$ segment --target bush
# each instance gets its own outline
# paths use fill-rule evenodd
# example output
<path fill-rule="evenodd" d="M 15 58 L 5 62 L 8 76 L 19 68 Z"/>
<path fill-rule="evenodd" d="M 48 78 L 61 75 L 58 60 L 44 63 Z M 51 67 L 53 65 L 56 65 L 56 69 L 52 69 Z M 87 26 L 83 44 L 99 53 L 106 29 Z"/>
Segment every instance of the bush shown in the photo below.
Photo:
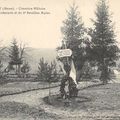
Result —
<path fill-rule="evenodd" d="M 37 78 L 42 81 L 49 82 L 57 82 L 59 79 L 58 75 L 57 66 L 56 62 L 54 61 L 49 64 L 48 62 L 43 59 L 45 58 L 41 58 L 39 63 L 37 75 Z"/>
<path fill-rule="evenodd" d="M 30 71 L 30 67 L 28 63 L 29 62 L 25 62 L 22 67 L 21 70 L 22 73 L 28 73 Z"/>

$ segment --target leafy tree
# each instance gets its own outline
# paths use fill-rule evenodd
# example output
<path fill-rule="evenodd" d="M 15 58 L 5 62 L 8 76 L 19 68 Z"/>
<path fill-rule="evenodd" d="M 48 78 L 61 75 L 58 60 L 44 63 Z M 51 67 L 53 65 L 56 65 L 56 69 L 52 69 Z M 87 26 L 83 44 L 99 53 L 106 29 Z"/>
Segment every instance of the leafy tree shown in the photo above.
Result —
<path fill-rule="evenodd" d="M 49 83 L 54 81 L 58 81 L 59 78 L 57 76 L 58 72 L 57 71 L 57 65 L 55 61 L 51 62 L 51 64 L 47 64 L 49 63 L 43 59 L 45 58 L 41 58 L 39 63 L 37 77 L 38 75 L 38 79 L 40 79 L 42 81 L 49 82 Z"/>
<path fill-rule="evenodd" d="M 64 91 L 65 85 L 65 84 L 68 80 L 69 86 L 68 84 L 69 93 L 69 97 L 76 96 L 78 91 L 76 87 L 76 85 L 73 81 L 72 78 L 69 77 L 71 66 L 70 68 L 71 60 L 72 58 L 75 64 L 75 68 L 77 73 L 77 83 L 80 78 L 81 78 L 81 74 L 80 74 L 85 62 L 86 58 L 86 51 L 85 44 L 86 46 L 85 40 L 86 42 L 85 35 L 86 29 L 84 27 L 84 23 L 83 25 L 82 19 L 79 15 L 78 8 L 74 3 L 71 7 L 70 5 L 70 9 L 71 10 L 67 11 L 67 17 L 63 22 L 63 27 L 61 27 L 61 31 L 63 35 L 63 37 L 62 46 L 57 49 L 71 49 L 72 51 L 72 57 L 57 58 L 64 64 L 64 68 L 67 74 L 66 75 L 63 79 L 62 78 L 60 90 L 61 92 L 61 97 L 66 96 L 65 89 Z"/>
<path fill-rule="evenodd" d="M 50 83 L 49 84 L 49 101 L 51 104 L 51 85 L 50 87 L 51 83 L 52 82 L 57 82 L 59 80 L 57 66 L 56 62 L 54 61 L 49 64 L 48 62 L 43 59 L 45 58 L 41 58 L 39 64 L 38 69 L 37 78 L 42 81 Z"/>
<path fill-rule="evenodd" d="M 84 35 L 85 35 L 85 31 L 86 31 L 84 27 L 84 25 L 82 21 L 82 19 L 79 15 L 78 8 L 74 3 L 73 6 L 70 6 L 70 9 L 71 10 L 67 11 L 67 19 L 63 21 L 63 27 L 61 29 L 63 36 L 62 47 L 58 49 L 63 49 L 68 48 L 72 50 L 73 54 L 72 53 L 72 58 L 74 61 L 76 70 L 79 74 L 83 66 L 86 58 L 85 45 L 85 40 L 86 42 Z M 77 74 L 78 75 L 77 78 L 79 79 L 80 76 Z M 71 58 L 67 59 L 70 60 Z M 65 59 L 64 57 L 63 59 Z"/>
<path fill-rule="evenodd" d="M 14 65 L 16 65 L 16 74 L 17 72 L 17 65 L 22 63 L 22 62 L 19 58 L 19 48 L 15 39 L 14 39 L 11 46 L 10 51 L 10 55 L 9 53 L 10 60 L 9 64 Z"/>
<path fill-rule="evenodd" d="M 94 27 L 94 29 L 91 29 L 89 33 L 90 33 L 91 39 L 91 45 L 90 56 L 96 61 L 98 68 L 101 72 L 101 76 L 100 79 L 104 82 L 102 83 L 106 84 L 110 78 L 109 76 L 109 72 L 111 67 L 116 65 L 116 61 L 118 58 L 118 52 L 119 50 L 116 44 L 116 41 L 114 31 L 113 24 L 111 19 L 111 15 L 109 13 L 109 7 L 106 2 L 105 0 L 100 0 L 97 5 L 97 9 L 95 13 L 96 17 L 96 18 L 95 22 L 93 19 Z"/>
<path fill-rule="evenodd" d="M 25 46 L 22 47 L 20 43 L 20 45 L 18 45 L 16 39 L 14 39 L 11 46 L 9 50 L 9 56 L 10 60 L 9 64 L 12 66 L 14 66 L 15 64 L 16 68 L 16 73 L 20 74 L 21 64 L 23 64 L 23 55 L 25 50 Z"/>

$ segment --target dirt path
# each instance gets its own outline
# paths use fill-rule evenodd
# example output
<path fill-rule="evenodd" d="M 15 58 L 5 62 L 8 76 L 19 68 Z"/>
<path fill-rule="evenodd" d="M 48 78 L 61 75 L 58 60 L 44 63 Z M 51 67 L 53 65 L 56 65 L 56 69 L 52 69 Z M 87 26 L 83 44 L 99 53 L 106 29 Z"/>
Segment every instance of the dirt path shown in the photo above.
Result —
<path fill-rule="evenodd" d="M 0 103 L 3 102 L 13 102 L 24 103 L 30 106 L 35 108 L 40 107 L 45 110 L 45 112 L 54 114 L 59 117 L 59 120 L 61 119 L 64 120 L 88 120 L 91 116 L 93 117 L 89 120 L 96 120 L 96 116 L 97 117 L 102 120 L 110 120 L 108 119 L 114 120 L 119 120 L 120 118 L 116 118 L 116 119 L 114 117 L 119 115 L 120 111 L 119 107 L 119 103 L 113 101 L 117 101 L 119 100 L 119 91 L 120 89 L 118 84 L 112 85 L 111 83 L 110 85 L 104 86 L 99 86 L 86 89 L 78 92 L 80 93 L 79 95 L 87 96 L 92 98 L 92 102 L 80 103 L 79 110 L 74 106 L 70 109 L 66 107 L 64 109 L 63 107 L 57 108 L 50 105 L 45 104 L 42 98 L 43 98 L 46 96 L 48 96 L 49 90 L 49 89 L 40 90 L 32 91 L 25 93 L 13 95 L 5 96 L 0 98 Z M 54 94 L 58 93 L 59 91 L 59 87 L 55 88 L 51 88 L 51 93 Z M 109 109 L 108 109 L 112 102 L 113 104 L 114 102 L 113 106 Z M 8 120 L 5 118 L 0 118 L 0 120 Z M 116 100 L 112 101 L 111 99 L 112 96 L 113 98 Z M 97 108 L 101 108 L 103 110 L 97 110 Z M 111 108 L 112 108 L 114 107 L 114 112 Z M 81 109 L 81 107 L 84 107 L 84 109 Z M 101 115 L 103 118 L 105 119 L 101 119 Z M 11 119 L 9 120 L 14 120 L 14 119 L 15 118 Z M 112 91 L 117 91 L 115 92 L 110 92 Z M 20 119 L 15 119 L 15 120 L 19 120 Z M 102 97 L 103 99 L 99 99 Z M 27 120 L 31 120 L 30 119 L 27 119 Z M 107 107 L 107 109 L 104 108 Z M 92 110 L 93 108 L 94 112 Z M 105 117 L 106 115 L 107 117 L 107 118 Z M 34 120 L 35 119 L 31 119 L 32 120 Z M 103 102 L 104 100 L 105 102 Z M 116 108 L 116 112 L 115 110 Z"/>
<path fill-rule="evenodd" d="M 43 110 L 44 108 L 45 112 L 50 113 L 56 114 L 58 116 L 63 116 L 61 117 L 66 118 L 67 116 L 71 117 L 70 116 L 72 117 L 82 115 L 81 113 L 80 115 L 81 111 L 77 112 L 79 111 L 74 111 L 74 112 L 70 110 L 69 111 L 65 108 L 66 109 L 57 109 L 54 107 L 50 105 L 46 105 L 43 100 L 42 98 L 45 98 L 43 97 L 48 96 L 49 90 L 50 89 L 43 89 L 45 90 L 40 90 L 32 91 L 25 93 L 13 95 L 5 96 L 0 98 L 0 102 L 14 102 L 12 101 L 16 102 L 28 104 L 30 106 L 36 107 L 36 109 L 39 105 Z M 52 88 L 51 91 L 52 94 L 55 94 L 59 92 L 59 88 L 58 87 L 56 88 Z M 74 113 L 76 114 L 71 114 L 71 112 Z"/>
<path fill-rule="evenodd" d="M 39 100 L 44 97 L 48 95 L 49 91 L 48 89 L 44 89 L 46 90 L 42 90 L 30 91 L 25 93 L 19 94 L 11 95 L 0 97 L 0 102 L 11 101 L 20 102 L 25 103 L 31 106 L 33 106 L 34 104 L 34 106 L 39 104 Z M 54 91 L 55 90 L 56 92 L 56 88 L 53 88 L 52 91 Z"/>
<path fill-rule="evenodd" d="M 49 90 L 50 89 L 45 89 L 43 90 L 29 91 L 30 92 L 19 94 L 11 95 L 0 97 L 0 103 L 6 104 L 7 103 L 8 103 L 8 108 L 7 107 L 5 111 L 6 113 L 7 109 L 17 109 L 18 108 L 13 108 L 14 105 L 9 105 L 9 104 L 13 103 L 11 104 L 14 104 L 14 101 L 17 105 L 18 103 L 17 107 L 20 104 L 24 107 L 24 104 L 29 106 L 30 107 L 34 107 L 32 108 L 37 109 L 38 107 L 38 110 L 40 106 L 41 109 L 44 109 L 46 113 L 51 113 L 47 111 L 50 111 L 46 109 L 48 108 L 47 104 L 46 107 L 42 99 L 43 97 L 48 96 Z M 25 118 L 22 114 L 22 116 L 15 115 L 15 117 L 10 117 L 9 119 L 9 114 L 7 118 L 5 117 L 7 116 L 3 116 L 1 117 L 0 115 L 0 120 L 36 120 L 38 119 L 31 118 L 30 119 L 28 115 L 27 118 L 25 115 Z M 52 90 L 50 91 L 55 92 L 53 91 L 57 92 L 57 88 L 52 88 Z M 0 110 L 4 110 L 3 108 L 6 108 L 4 107 L 2 108 Z M 40 117 L 40 120 L 47 120 L 45 119 L 41 119 Z M 1 111 L 0 113 L 2 114 Z"/>

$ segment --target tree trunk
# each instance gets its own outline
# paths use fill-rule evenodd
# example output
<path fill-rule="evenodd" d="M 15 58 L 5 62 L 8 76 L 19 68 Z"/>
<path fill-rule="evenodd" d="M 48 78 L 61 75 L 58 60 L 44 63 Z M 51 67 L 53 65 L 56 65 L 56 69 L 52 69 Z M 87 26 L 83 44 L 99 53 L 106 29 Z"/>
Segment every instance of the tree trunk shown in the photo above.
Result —
<path fill-rule="evenodd" d="M 18 71 L 17 68 L 17 64 L 16 66 L 16 75 Z"/>
<path fill-rule="evenodd" d="M 77 83 L 81 80 L 82 74 L 82 70 L 76 70 L 76 79 Z"/>
<path fill-rule="evenodd" d="M 19 63 L 18 68 L 18 75 L 22 74 L 21 73 L 20 69 L 21 71 L 21 65 Z"/>
<path fill-rule="evenodd" d="M 109 79 L 109 74 L 108 67 L 107 66 L 103 66 L 101 73 L 101 74 L 100 78 L 103 83 L 103 84 L 107 84 Z"/>

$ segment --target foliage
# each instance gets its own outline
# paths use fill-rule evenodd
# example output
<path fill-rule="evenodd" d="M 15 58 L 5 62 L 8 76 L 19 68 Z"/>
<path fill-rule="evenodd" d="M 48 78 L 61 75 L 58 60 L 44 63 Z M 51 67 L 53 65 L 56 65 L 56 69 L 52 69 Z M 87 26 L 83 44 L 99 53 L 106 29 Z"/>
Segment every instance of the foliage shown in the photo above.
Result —
<path fill-rule="evenodd" d="M 29 62 L 25 62 L 21 68 L 21 72 L 25 74 L 29 72 L 30 70 L 30 65 L 27 63 Z"/>
<path fill-rule="evenodd" d="M 109 13 L 109 6 L 107 5 L 105 0 L 100 0 L 98 3 L 96 13 L 95 11 L 96 18 L 95 22 L 93 19 L 94 27 L 93 29 L 90 29 L 89 33 L 91 37 L 91 44 L 90 48 L 89 53 L 91 57 L 89 57 L 95 61 L 96 61 L 98 67 L 101 72 L 101 77 L 100 77 L 103 82 L 103 83 L 107 83 L 107 82 L 109 79 L 109 72 L 110 67 L 115 66 L 117 60 L 119 56 L 118 57 L 118 52 L 119 50 L 116 44 L 115 36 L 114 31 L 113 24 L 111 19 L 111 15 Z"/>
<path fill-rule="evenodd" d="M 11 46 L 9 50 L 9 56 L 10 60 L 9 64 L 12 66 L 16 65 L 16 73 L 20 74 L 21 65 L 23 64 L 23 55 L 25 51 L 25 44 L 23 47 L 22 44 L 17 45 L 19 44 L 17 43 L 16 39 L 14 39 Z"/>
<path fill-rule="evenodd" d="M 92 78 L 95 71 L 93 71 L 93 68 L 91 64 L 89 63 L 91 62 L 85 62 L 85 63 L 82 69 L 82 77 L 83 81 L 84 79 L 88 79 L 87 80 Z"/>
<path fill-rule="evenodd" d="M 77 9 L 78 8 L 74 3 L 73 6 L 70 6 L 70 10 L 68 11 L 67 12 L 67 19 L 63 21 L 63 27 L 61 29 L 63 36 L 62 47 L 60 48 L 59 46 L 59 49 L 63 49 L 68 48 L 72 50 L 73 51 L 72 58 L 74 61 L 76 69 L 81 69 L 83 66 L 85 59 L 85 53 L 86 55 L 85 48 L 85 36 L 84 38 L 85 33 L 86 29 L 85 31 L 84 25 L 82 21 L 82 19 L 83 18 L 79 17 L 79 13 Z M 80 61 L 82 62 L 79 62 Z"/>
<path fill-rule="evenodd" d="M 54 61 L 49 64 L 46 60 L 45 62 L 44 58 L 41 58 L 39 63 L 37 77 L 38 75 L 38 79 L 40 79 L 42 81 L 49 82 L 53 82 L 54 80 L 54 82 L 59 80 L 59 78 L 57 76 L 58 72 L 57 71 L 57 65 L 55 61 Z"/>
<path fill-rule="evenodd" d="M 72 51 L 72 56 L 70 57 L 59 58 L 60 61 L 64 64 L 64 68 L 67 74 L 67 80 L 69 83 L 69 97 L 74 96 L 74 92 L 77 96 L 77 90 L 76 85 L 72 84 L 70 81 L 74 82 L 73 81 L 72 78 L 69 77 L 71 60 L 72 59 L 74 60 L 76 72 L 78 72 L 82 69 L 86 59 L 86 45 L 85 41 L 87 40 L 85 37 L 85 31 L 84 25 L 82 21 L 82 19 L 79 15 L 78 8 L 74 3 L 71 7 L 70 5 L 70 9 L 71 10 L 67 11 L 67 19 L 63 21 L 63 27 L 61 27 L 61 31 L 63 35 L 63 37 L 62 46 L 57 49 L 71 49 Z M 60 88 L 61 94 L 65 93 L 64 90 L 66 79 L 65 81 L 63 77 L 63 81 L 62 79 Z M 77 78 L 77 82 L 79 78 L 80 76 L 81 75 L 77 76 L 78 79 Z"/>
<path fill-rule="evenodd" d="M 19 50 L 19 46 L 17 44 L 16 40 L 14 39 L 11 46 L 10 51 L 9 58 L 10 56 L 10 63 L 11 65 L 15 65 L 22 64 L 22 61 L 19 57 L 19 52 L 20 54 Z"/>

